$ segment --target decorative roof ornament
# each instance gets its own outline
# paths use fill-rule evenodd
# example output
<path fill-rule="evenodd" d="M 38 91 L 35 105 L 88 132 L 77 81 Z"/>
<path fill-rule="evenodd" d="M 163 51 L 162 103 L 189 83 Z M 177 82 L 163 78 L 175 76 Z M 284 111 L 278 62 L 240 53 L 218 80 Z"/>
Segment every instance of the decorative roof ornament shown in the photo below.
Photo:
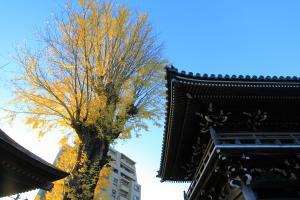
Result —
<path fill-rule="evenodd" d="M 255 112 L 251 112 L 253 113 L 247 112 L 243 112 L 243 116 L 244 114 L 247 118 L 246 125 L 247 123 L 248 128 L 253 129 L 251 130 L 257 131 L 257 129 L 263 124 L 261 123 L 267 119 L 267 112 L 264 112 L 259 109 Z"/>
<path fill-rule="evenodd" d="M 194 114 L 200 116 L 200 120 L 201 130 L 202 133 L 205 133 L 209 131 L 210 127 L 215 127 L 222 126 L 228 119 L 229 115 L 231 115 L 231 112 L 227 112 L 225 113 L 223 109 L 218 110 L 214 110 L 213 108 L 213 104 L 209 102 L 208 111 L 207 113 L 201 113 L 197 112 Z"/>

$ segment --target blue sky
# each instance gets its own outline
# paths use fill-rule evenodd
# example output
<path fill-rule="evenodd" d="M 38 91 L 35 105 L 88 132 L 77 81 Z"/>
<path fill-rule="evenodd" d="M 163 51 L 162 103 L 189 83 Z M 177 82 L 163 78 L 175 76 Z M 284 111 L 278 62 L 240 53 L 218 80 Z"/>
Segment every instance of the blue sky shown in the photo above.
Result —
<path fill-rule="evenodd" d="M 262 0 L 242 1 L 238 0 L 174 1 L 142 1 L 116 0 L 116 2 L 127 4 L 135 12 L 145 12 L 149 14 L 149 19 L 159 40 L 164 43 L 164 50 L 163 54 L 173 65 L 181 70 L 203 73 L 257 75 L 292 75 L 300 76 L 300 1 L 294 0 Z M 15 54 L 15 47 L 26 42 L 27 46 L 35 50 L 37 32 L 43 29 L 54 13 L 60 13 L 65 1 L 56 0 L 28 1 L 11 0 L 1 4 L 0 23 L 1 30 L 0 45 L 0 66 L 9 63 L 0 74 L 0 106 L 3 106 L 3 101 L 10 97 L 7 79 L 14 74 L 8 71 L 15 71 L 16 64 L 11 57 Z M 183 198 L 182 194 L 185 187 L 174 183 L 170 184 L 165 183 L 161 184 L 155 176 L 158 169 L 160 160 L 163 129 L 152 127 L 149 132 L 139 138 L 119 143 L 114 147 L 137 161 L 138 178 L 142 186 L 142 200 L 161 199 L 166 195 L 165 199 L 179 200 Z M 16 122 L 15 127 L 11 128 L 4 122 L 0 122 L 1 128 L 6 130 L 15 139 L 20 143 L 50 162 L 57 151 L 55 145 L 48 144 L 47 148 L 40 148 L 48 141 L 56 141 L 55 136 L 39 143 L 31 130 L 27 128 L 19 129 L 21 122 Z"/>
<path fill-rule="evenodd" d="M 165 56 L 177 67 L 184 70 L 205 73 L 254 74 L 282 74 L 291 75 L 299 73 L 298 71 L 300 50 L 300 24 L 299 15 L 300 1 L 278 1 L 274 0 L 256 1 L 213 1 L 187 1 L 185 4 L 180 1 L 174 1 L 154 2 L 142 3 L 135 5 L 141 10 L 149 13 L 150 19 L 156 30 L 160 33 L 160 38 L 165 42 Z"/>

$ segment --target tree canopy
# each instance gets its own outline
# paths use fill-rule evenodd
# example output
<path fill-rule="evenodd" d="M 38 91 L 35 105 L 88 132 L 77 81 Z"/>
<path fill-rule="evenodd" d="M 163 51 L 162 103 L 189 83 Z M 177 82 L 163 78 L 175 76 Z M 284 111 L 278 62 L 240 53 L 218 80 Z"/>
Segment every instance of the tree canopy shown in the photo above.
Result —
<path fill-rule="evenodd" d="M 48 27 L 41 37 L 43 48 L 36 53 L 27 50 L 19 51 L 18 59 L 24 70 L 22 76 L 18 77 L 16 87 L 17 101 L 23 103 L 22 108 L 28 115 L 26 124 L 31 124 L 33 128 L 40 128 L 42 135 L 57 125 L 75 128 L 78 124 L 87 126 L 96 124 L 109 127 L 112 131 L 111 135 L 101 135 L 110 138 L 129 138 L 132 128 L 146 128 L 146 124 L 141 120 L 146 119 L 157 119 L 161 114 L 161 103 L 158 97 L 161 91 L 163 61 L 160 56 L 161 45 L 157 45 L 150 26 L 147 21 L 147 15 L 139 14 L 135 20 L 131 14 L 131 11 L 124 6 L 103 2 L 100 6 L 97 1 L 86 1 L 80 0 L 80 9 L 75 9 L 69 5 L 63 19 L 56 19 L 55 26 Z"/>
<path fill-rule="evenodd" d="M 35 52 L 25 48 L 19 51 L 17 59 L 22 67 L 21 74 L 15 79 L 15 102 L 20 112 L 26 113 L 27 118 L 26 123 L 39 130 L 41 137 L 55 127 L 66 127 L 74 130 L 79 139 L 77 161 L 67 182 L 73 194 L 72 199 L 91 199 L 99 177 L 99 171 L 109 160 L 107 153 L 109 144 L 118 138 L 123 139 L 130 138 L 133 130 L 147 129 L 146 120 L 151 120 L 157 125 L 162 114 L 162 106 L 161 97 L 163 90 L 163 66 L 166 62 L 161 56 L 161 46 L 157 41 L 153 33 L 151 25 L 147 22 L 147 14 L 133 14 L 126 6 L 108 2 L 100 3 L 96 0 L 79 0 L 79 8 L 68 4 L 62 17 L 56 19 L 54 23 L 49 25 L 41 35 L 40 43 L 41 47 Z M 86 179 L 94 181 L 88 186 L 84 185 Z M 83 190 L 90 190 L 90 196 L 84 194 Z M 86 157 L 85 164 L 79 161 Z"/>

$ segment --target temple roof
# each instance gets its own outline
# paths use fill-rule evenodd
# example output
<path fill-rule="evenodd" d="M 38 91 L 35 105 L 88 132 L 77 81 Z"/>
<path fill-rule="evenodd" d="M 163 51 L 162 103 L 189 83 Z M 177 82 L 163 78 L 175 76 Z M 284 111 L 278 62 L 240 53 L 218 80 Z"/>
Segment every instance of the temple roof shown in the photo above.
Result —
<path fill-rule="evenodd" d="M 300 111 L 296 109 L 300 106 L 300 77 L 254 76 L 238 76 L 197 74 L 182 72 L 173 67 L 166 67 L 166 81 L 167 97 L 165 126 L 160 168 L 158 175 L 162 180 L 175 181 L 191 181 L 183 165 L 188 162 L 195 146 L 195 143 L 199 142 L 198 146 L 203 146 L 207 145 L 209 135 L 205 134 L 206 124 L 202 121 L 205 117 L 209 116 L 213 117 L 217 114 L 227 120 L 226 123 L 222 124 L 222 128 L 215 128 L 219 132 L 265 132 L 284 131 L 288 130 L 294 132 L 300 131 L 299 116 L 300 118 Z M 255 115 L 260 115 L 265 117 L 264 122 L 253 125 L 250 118 Z"/>
<path fill-rule="evenodd" d="M 63 178 L 69 175 L 68 174 L 45 161 L 29 151 L 17 143 L 7 135 L 0 129 L 0 193 L 0 197 L 16 194 L 39 188 L 47 190 L 51 189 L 52 185 L 51 181 L 52 182 Z"/>

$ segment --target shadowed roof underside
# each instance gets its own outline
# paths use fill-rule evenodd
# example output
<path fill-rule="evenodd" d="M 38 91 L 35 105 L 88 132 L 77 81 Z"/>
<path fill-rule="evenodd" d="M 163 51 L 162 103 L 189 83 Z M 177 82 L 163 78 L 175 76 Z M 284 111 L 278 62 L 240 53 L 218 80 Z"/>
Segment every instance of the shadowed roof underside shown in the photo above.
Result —
<path fill-rule="evenodd" d="M 211 109 L 230 114 L 230 118 L 222 128 L 217 132 L 249 132 L 253 131 L 242 120 L 246 117 L 245 113 L 263 112 L 268 113 L 268 117 L 264 124 L 255 131 L 265 132 L 284 131 L 288 130 L 293 132 L 300 131 L 299 117 L 300 113 L 296 108 L 300 107 L 300 77 L 243 76 L 215 75 L 208 76 L 207 74 L 202 75 L 198 74 L 179 72 L 173 67 L 166 67 L 166 80 L 167 98 L 164 137 L 163 142 L 160 167 L 158 175 L 164 181 L 190 181 L 184 168 L 184 164 L 188 163 L 197 139 L 200 135 L 200 146 L 207 145 L 208 135 L 203 133 L 203 124 L 201 124 L 201 117 Z"/>
<path fill-rule="evenodd" d="M 64 172 L 40 158 L 18 144 L 8 136 L 0 129 L 0 197 L 7 196 L 28 191 L 39 188 L 47 190 L 51 189 L 52 185 L 51 181 L 52 182 L 66 177 L 69 173 Z"/>

